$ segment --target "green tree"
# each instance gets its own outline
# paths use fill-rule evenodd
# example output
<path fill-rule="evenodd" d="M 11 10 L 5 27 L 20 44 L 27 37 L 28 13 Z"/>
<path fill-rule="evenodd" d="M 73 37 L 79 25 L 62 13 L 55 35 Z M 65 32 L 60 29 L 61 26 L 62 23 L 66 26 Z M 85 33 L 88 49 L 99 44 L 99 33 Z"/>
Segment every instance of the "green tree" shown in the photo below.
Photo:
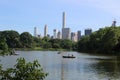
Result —
<path fill-rule="evenodd" d="M 50 42 L 47 42 L 43 41 L 42 44 L 42 48 L 43 48 L 47 49 L 52 47 Z"/>
<path fill-rule="evenodd" d="M 31 34 L 27 32 L 23 32 L 20 36 L 20 40 L 22 44 L 23 47 L 32 48 L 33 46 L 32 47 L 33 43 L 33 38 Z"/>
<path fill-rule="evenodd" d="M 114 50 L 113 50 L 115 46 L 119 43 L 120 32 L 120 28 L 118 27 L 110 27 L 109 30 L 108 29 L 106 33 L 103 37 L 102 42 L 102 50 L 106 52 L 107 53 L 114 53 Z"/>
<path fill-rule="evenodd" d="M 42 69 L 40 64 L 39 64 L 37 60 L 32 61 L 34 62 L 28 62 L 27 64 L 24 58 L 20 58 L 18 59 L 17 60 L 17 65 L 16 63 L 15 68 L 9 68 L 6 70 L 2 70 L 2 68 L 0 65 L 0 77 L 1 79 L 0 80 L 43 80 L 48 74 L 49 73 L 44 73 L 43 69 Z"/>
<path fill-rule="evenodd" d="M 10 47 L 8 48 L 12 48 L 20 46 L 19 45 L 19 33 L 16 31 L 11 30 L 9 31 L 4 31 L 2 32 L 0 37 L 5 38 L 8 46 Z"/>
<path fill-rule="evenodd" d="M 104 27 L 106 28 L 102 28 L 95 32 L 94 32 L 89 36 L 88 37 L 86 36 L 82 38 L 81 39 L 78 43 L 78 51 L 86 52 L 97 53 L 119 53 L 116 51 L 119 51 L 120 47 L 119 48 L 120 42 L 119 44 L 120 40 L 120 27 Z"/>
<path fill-rule="evenodd" d="M 72 41 L 67 39 L 65 39 L 61 41 L 61 44 L 60 44 L 63 49 L 66 49 L 71 50 L 72 48 Z"/>
<path fill-rule="evenodd" d="M 52 48 L 57 48 L 55 49 L 60 48 L 61 48 L 60 43 L 61 45 L 61 40 L 59 39 L 52 39 L 49 41 L 52 45 Z"/>
<path fill-rule="evenodd" d="M 8 44 L 7 46 L 6 39 L 4 38 L 0 38 L 0 50 L 7 51 L 8 51 Z"/>
<path fill-rule="evenodd" d="M 80 40 L 79 42 L 78 40 L 77 50 L 81 52 L 88 52 L 88 48 L 89 44 L 88 45 L 90 37 L 88 36 L 83 36 Z"/>

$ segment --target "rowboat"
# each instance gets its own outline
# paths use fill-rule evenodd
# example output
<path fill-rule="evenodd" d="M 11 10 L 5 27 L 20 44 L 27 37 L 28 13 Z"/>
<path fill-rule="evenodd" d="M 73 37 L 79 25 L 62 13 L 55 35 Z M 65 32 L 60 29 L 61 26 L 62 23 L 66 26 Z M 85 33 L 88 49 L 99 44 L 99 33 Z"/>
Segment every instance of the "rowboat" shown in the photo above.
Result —
<path fill-rule="evenodd" d="M 64 58 L 76 58 L 76 57 L 72 55 L 73 56 L 61 56 Z"/>

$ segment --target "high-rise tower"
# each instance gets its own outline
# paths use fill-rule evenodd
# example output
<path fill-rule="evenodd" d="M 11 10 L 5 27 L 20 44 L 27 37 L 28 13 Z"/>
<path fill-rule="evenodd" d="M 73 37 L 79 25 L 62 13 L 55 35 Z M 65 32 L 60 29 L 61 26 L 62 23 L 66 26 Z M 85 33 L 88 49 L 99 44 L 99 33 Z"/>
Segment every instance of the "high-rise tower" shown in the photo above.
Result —
<path fill-rule="evenodd" d="M 36 26 L 35 28 L 34 26 L 34 36 L 37 37 L 38 37 L 38 32 L 36 31 L 38 31 Z"/>
<path fill-rule="evenodd" d="M 64 28 L 66 27 L 66 16 L 64 11 L 63 13 L 63 18 L 62 23 L 63 21 L 62 25 L 63 23 L 62 28 Z"/>
<path fill-rule="evenodd" d="M 85 29 L 85 36 L 88 35 L 90 35 L 92 33 L 92 29 Z"/>
<path fill-rule="evenodd" d="M 58 30 L 57 37 L 59 39 L 63 38 L 62 37 L 60 30 L 59 32 Z"/>
<path fill-rule="evenodd" d="M 47 25 L 45 25 L 44 30 L 44 37 L 47 36 L 48 29 Z"/>
<path fill-rule="evenodd" d="M 117 21 L 115 19 L 112 24 L 112 27 L 116 27 L 116 25 Z"/>
<path fill-rule="evenodd" d="M 56 39 L 57 37 L 57 30 L 55 28 L 53 31 L 53 38 Z"/>
<path fill-rule="evenodd" d="M 71 32 L 70 28 L 62 28 L 62 39 L 67 39 L 71 40 Z"/>
<path fill-rule="evenodd" d="M 66 28 L 66 15 L 64 11 L 63 13 L 63 17 L 62 15 L 63 20 L 62 23 L 63 21 L 62 26 L 62 39 L 71 39 L 71 33 L 70 35 L 71 31 L 70 28 Z"/>

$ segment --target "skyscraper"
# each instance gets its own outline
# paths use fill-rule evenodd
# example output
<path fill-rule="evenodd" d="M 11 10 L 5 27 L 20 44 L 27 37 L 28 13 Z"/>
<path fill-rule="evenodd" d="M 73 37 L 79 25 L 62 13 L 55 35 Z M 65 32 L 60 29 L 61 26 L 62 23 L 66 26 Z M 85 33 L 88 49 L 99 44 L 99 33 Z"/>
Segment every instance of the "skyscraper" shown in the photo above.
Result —
<path fill-rule="evenodd" d="M 63 12 L 63 16 L 62 19 L 63 17 L 62 22 L 62 39 L 71 39 L 71 32 L 70 28 L 66 28 L 66 16 L 65 12 Z"/>
<path fill-rule="evenodd" d="M 79 31 L 77 32 L 78 38 L 78 42 L 80 40 L 81 36 L 81 31 Z"/>
<path fill-rule="evenodd" d="M 58 39 L 61 39 L 62 36 L 60 31 L 58 31 L 57 36 Z"/>
<path fill-rule="evenodd" d="M 48 29 L 47 25 L 45 25 L 44 30 L 44 37 L 48 36 L 47 35 Z"/>
<path fill-rule="evenodd" d="M 90 35 L 92 33 L 92 29 L 85 29 L 85 35 Z"/>
<path fill-rule="evenodd" d="M 74 41 L 74 39 L 75 33 L 73 32 L 71 32 L 71 40 Z"/>
<path fill-rule="evenodd" d="M 116 25 L 117 21 L 115 19 L 112 24 L 112 27 L 116 27 Z"/>
<path fill-rule="evenodd" d="M 62 39 L 67 39 L 71 40 L 71 32 L 70 28 L 62 28 Z"/>
<path fill-rule="evenodd" d="M 34 27 L 34 36 L 37 37 L 38 37 L 38 32 L 37 27 Z"/>
<path fill-rule="evenodd" d="M 78 40 L 78 36 L 77 32 L 75 33 L 76 32 L 71 32 L 71 39 L 73 42 L 77 42 Z"/>
<path fill-rule="evenodd" d="M 57 30 L 55 28 L 53 31 L 53 38 L 56 39 L 57 37 Z"/>
<path fill-rule="evenodd" d="M 66 16 L 65 12 L 63 12 L 63 16 L 62 23 L 63 21 L 62 26 L 62 28 L 65 28 L 66 26 Z"/>

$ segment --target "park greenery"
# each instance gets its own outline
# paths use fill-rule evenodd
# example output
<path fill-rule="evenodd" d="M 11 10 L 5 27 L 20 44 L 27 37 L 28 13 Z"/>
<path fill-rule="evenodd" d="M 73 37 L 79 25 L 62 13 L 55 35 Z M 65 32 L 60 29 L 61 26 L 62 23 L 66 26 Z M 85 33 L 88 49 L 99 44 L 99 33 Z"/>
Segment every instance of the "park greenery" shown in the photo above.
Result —
<path fill-rule="evenodd" d="M 13 66 L 15 67 L 13 68 L 9 68 L 5 70 L 2 69 L 2 66 L 0 66 L 0 80 L 44 80 L 44 79 L 48 74 L 49 73 L 45 73 L 41 67 L 41 65 L 37 62 L 39 61 L 35 60 L 32 62 L 28 62 L 27 64 L 24 58 L 18 58 L 17 60 L 17 64 Z"/>
<path fill-rule="evenodd" d="M 67 40 L 53 39 L 47 38 L 49 37 L 40 38 L 32 36 L 29 32 L 24 32 L 20 34 L 16 31 L 11 30 L 7 30 L 5 31 L 1 31 L 0 34 L 0 55 L 11 55 L 12 49 L 27 50 L 71 50 L 76 47 L 72 47 L 76 44 L 72 42 L 73 41 Z M 13 67 L 15 68 L 9 68 L 4 70 L 2 67 L 2 65 L 0 65 L 0 80 L 43 80 L 48 74 L 43 72 L 43 70 L 37 60 L 33 61 L 33 63 L 29 62 L 27 64 L 24 58 L 21 58 L 17 60 L 17 64 Z"/>
<path fill-rule="evenodd" d="M 120 28 L 119 26 L 117 27 L 109 27 L 101 28 L 97 31 L 93 32 L 91 35 L 87 36 L 82 36 L 80 40 L 77 43 L 67 39 L 54 39 L 47 37 L 40 38 L 32 36 L 29 32 L 24 32 L 20 34 L 16 31 L 11 30 L 1 31 L 0 34 L 0 53 L 3 54 L 3 52 L 8 53 L 9 53 L 10 50 L 14 48 L 20 50 L 20 49 L 25 50 L 73 50 L 81 52 L 94 53 L 101 53 L 110 54 L 114 53 L 116 54 L 120 53 Z"/>
<path fill-rule="evenodd" d="M 77 50 L 78 48 L 78 51 L 82 52 L 93 53 L 97 53 L 112 54 L 119 54 L 120 52 L 120 27 L 104 27 L 106 28 L 102 28 L 97 31 L 93 32 L 90 36 L 83 36 L 80 41 L 79 41 L 77 45 L 78 45 Z"/>
<path fill-rule="evenodd" d="M 1 31 L 0 34 L 0 50 L 4 51 L 5 52 L 9 50 L 10 49 L 14 49 L 12 48 L 19 49 L 27 49 L 32 50 L 36 49 L 40 50 L 38 49 L 43 50 L 41 49 L 46 50 L 52 49 L 51 50 L 53 49 L 54 50 L 60 49 L 64 50 L 62 49 L 67 50 L 71 50 L 76 47 L 74 47 L 75 43 L 69 40 L 65 39 L 66 40 L 56 39 L 52 39 L 48 37 L 39 38 L 37 37 L 32 36 L 29 32 L 24 32 L 20 34 L 16 31 L 11 30 L 7 30 L 5 31 Z"/>
<path fill-rule="evenodd" d="M 91 54 L 96 53 L 105 54 L 109 55 L 110 54 L 120 54 L 120 28 L 119 26 L 117 27 L 109 27 L 101 28 L 97 31 L 94 32 L 90 35 L 86 36 L 82 36 L 80 40 L 76 43 L 77 42 L 72 42 L 71 40 L 63 39 L 65 40 L 59 39 L 52 39 L 48 37 L 39 38 L 37 37 L 32 36 L 29 32 L 24 32 L 20 34 L 16 31 L 11 30 L 1 31 L 0 34 L 0 55 L 6 55 L 10 54 L 11 51 L 14 47 L 14 49 L 33 50 L 73 50 L 81 52 L 86 52 Z M 33 63 L 29 62 L 27 64 L 24 58 L 19 58 L 17 61 L 17 63 L 14 68 L 9 68 L 5 70 L 4 71 L 1 64 L 0 67 L 0 76 L 1 80 L 43 80 L 47 75 L 48 74 L 44 73 L 40 65 L 37 60 L 33 61 Z"/>

